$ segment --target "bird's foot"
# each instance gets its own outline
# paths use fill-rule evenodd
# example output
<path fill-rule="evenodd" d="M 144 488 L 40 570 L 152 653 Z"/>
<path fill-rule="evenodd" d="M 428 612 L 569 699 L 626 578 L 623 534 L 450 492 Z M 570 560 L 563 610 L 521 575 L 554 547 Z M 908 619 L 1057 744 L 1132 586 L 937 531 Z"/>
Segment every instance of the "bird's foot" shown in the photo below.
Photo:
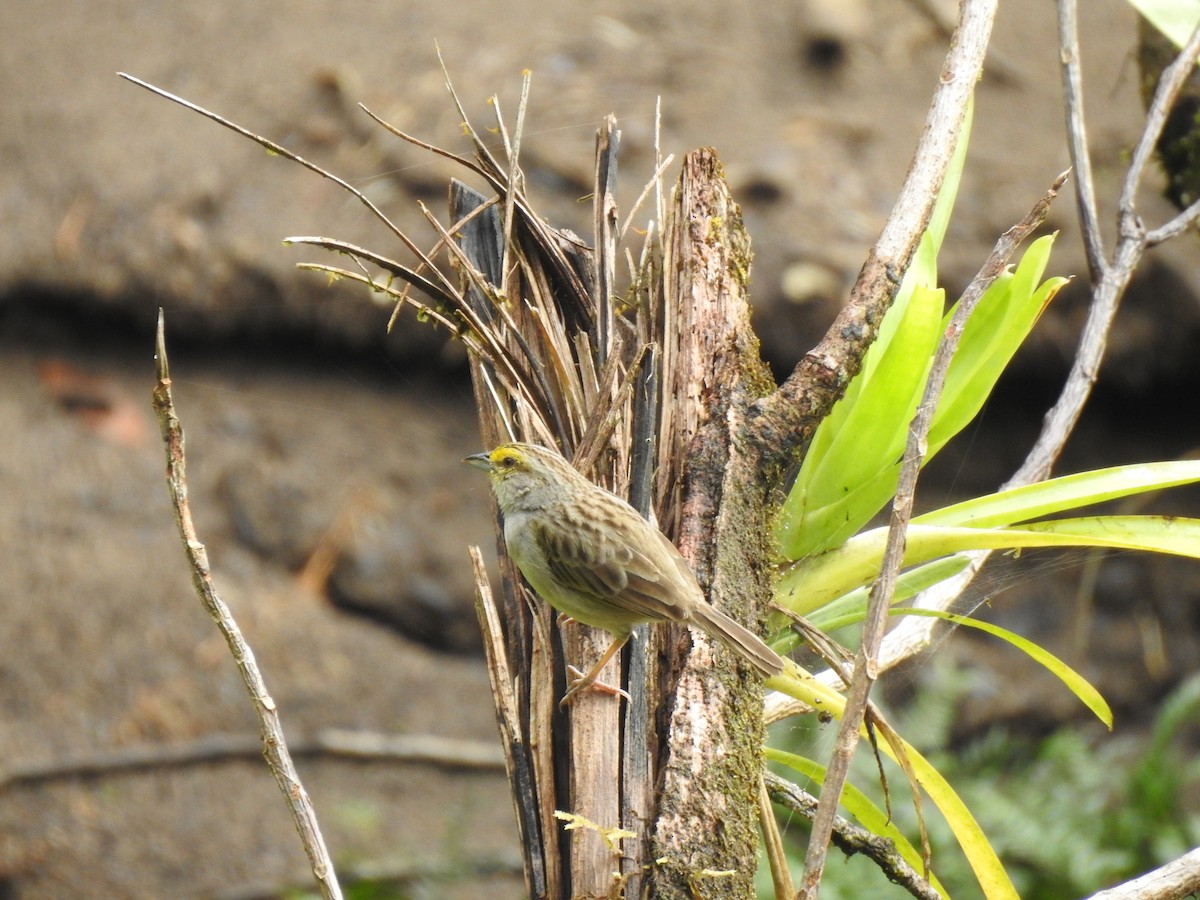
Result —
<path fill-rule="evenodd" d="M 567 665 L 567 674 L 568 690 L 560 702 L 560 709 L 565 709 L 582 691 L 591 690 L 617 697 L 623 697 L 627 702 L 631 699 L 629 694 L 624 690 L 597 680 L 595 672 L 585 675 L 573 666 Z"/>

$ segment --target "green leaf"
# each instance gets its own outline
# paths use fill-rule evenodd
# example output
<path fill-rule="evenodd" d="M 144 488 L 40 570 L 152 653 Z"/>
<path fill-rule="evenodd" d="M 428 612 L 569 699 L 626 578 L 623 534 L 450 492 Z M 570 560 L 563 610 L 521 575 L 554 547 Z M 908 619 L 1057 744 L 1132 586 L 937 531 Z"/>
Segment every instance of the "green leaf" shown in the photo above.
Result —
<path fill-rule="evenodd" d="M 893 468 L 902 451 L 906 428 L 920 400 L 934 350 L 941 333 L 944 298 L 943 292 L 919 287 L 914 289 L 902 316 L 901 324 L 871 374 L 864 378 L 863 385 L 832 440 L 824 443 L 819 460 L 810 453 L 785 506 L 778 535 L 787 558 L 797 558 L 841 542 L 867 523 L 895 488 L 881 485 L 881 504 L 861 503 L 862 494 L 852 489 L 875 479 L 882 470 Z M 859 498 L 859 502 L 847 503 L 847 496 Z"/>
<path fill-rule="evenodd" d="M 923 873 L 924 865 L 921 854 L 891 821 L 887 814 L 859 789 L 847 782 L 843 787 L 840 803 L 862 826 L 874 834 L 892 841 L 903 859 L 919 873 Z M 826 768 L 813 760 L 791 753 L 768 747 L 764 751 L 767 759 L 790 768 L 818 784 L 824 784 Z M 927 877 L 931 885 L 945 898 L 949 896 L 934 874 L 930 872 Z"/>
<path fill-rule="evenodd" d="M 944 525 L 965 525 L 975 527 L 1006 525 L 1152 490 L 1167 488 L 1200 481 L 1200 460 L 1177 461 L 1128 465 L 1064 476 L 958 503 L 914 518 L 913 524 Z"/>
<path fill-rule="evenodd" d="M 902 573 L 897 581 L 893 602 L 898 604 L 907 600 L 934 585 L 961 572 L 971 561 L 962 554 L 942 558 Z M 869 592 L 869 587 L 860 587 L 812 612 L 808 618 L 812 625 L 827 632 L 861 622 L 865 617 Z M 788 652 L 803 639 L 791 631 L 786 638 L 772 642 L 773 648 L 782 653 Z"/>
<path fill-rule="evenodd" d="M 952 157 L 949 163 L 928 224 L 906 277 L 913 276 L 913 286 L 936 287 L 938 282 L 937 271 L 937 258 L 947 232 L 960 184 L 966 158 L 973 119 L 974 100 L 973 93 L 968 102 L 961 132 Z"/>
<path fill-rule="evenodd" d="M 895 398 L 878 389 L 874 394 L 886 409 L 867 409 L 876 430 L 859 433 L 855 417 L 844 418 L 839 422 L 841 440 L 828 440 L 823 446 L 825 465 L 812 467 L 806 474 L 810 481 L 804 503 L 807 514 L 801 525 L 785 519 L 780 540 L 791 539 L 793 526 L 804 529 L 811 539 L 783 544 L 784 555 L 793 559 L 840 545 L 874 516 L 893 497 L 901 466 L 902 443 L 920 395 L 915 396 L 910 407 L 899 406 L 904 387 L 895 385 Z M 1026 252 L 1015 274 L 1007 274 L 993 284 L 969 320 L 947 375 L 947 381 L 932 424 L 925 463 L 978 414 L 999 377 L 1049 301 L 1066 280 L 1054 278 L 1037 287 L 1053 242 L 1048 236 L 1039 240 Z M 883 429 L 894 429 L 881 453 L 870 451 Z M 861 464 L 856 470 L 841 456 L 848 453 Z M 821 484 L 841 476 L 845 481 Z M 900 346 L 896 352 L 917 352 Z M 890 377 L 882 369 L 876 377 Z"/>
<path fill-rule="evenodd" d="M 912 413 L 901 415 L 919 400 L 930 361 L 914 354 L 925 343 L 934 348 L 941 331 L 931 336 L 935 323 L 927 320 L 936 295 L 939 316 L 945 300 L 936 289 L 937 278 L 936 259 L 948 226 L 965 162 L 973 113 L 973 97 L 928 225 L 891 308 L 885 316 L 876 339 L 864 357 L 862 370 L 849 384 L 844 395 L 816 431 L 800 471 L 781 512 L 776 533 L 779 546 L 785 558 L 796 559 L 836 545 L 863 526 L 886 503 L 894 489 L 898 458 Z M 920 373 L 919 385 L 914 391 L 912 379 L 903 384 L 892 382 L 896 369 Z M 885 432 L 882 445 L 855 429 L 865 424 L 875 436 Z M 843 497 L 844 491 L 870 485 L 852 498 Z M 875 415 L 881 409 L 887 417 L 888 428 Z M 912 301 L 916 296 L 918 308 L 913 316 Z"/>
<path fill-rule="evenodd" d="M 978 629 L 1005 640 L 1025 653 L 1057 677 L 1111 730 L 1113 726 L 1112 711 L 1100 693 L 1079 673 L 1039 645 L 1004 628 L 973 618 L 932 609 L 905 608 L 889 610 L 891 615 L 918 615 L 944 619 L 955 624 Z"/>
<path fill-rule="evenodd" d="M 795 561 L 837 547 L 869 522 L 894 495 L 908 426 L 923 393 L 932 355 L 951 318 L 947 312 L 936 325 L 929 316 L 943 305 L 942 294 L 935 292 L 937 255 L 946 231 L 966 152 L 965 139 L 958 147 L 929 225 L 876 340 L 864 358 L 862 371 L 849 385 L 845 395 L 819 427 L 775 526 L 779 556 Z M 1003 370 L 1066 278 L 1050 279 L 1039 286 L 1053 243 L 1053 235 L 1034 241 L 1013 272 L 1006 272 L 994 282 L 967 322 L 933 418 L 925 463 L 978 414 Z"/>
<path fill-rule="evenodd" d="M 901 739 L 902 746 L 917 781 L 942 814 L 958 841 L 987 900 L 1020 900 L 998 857 L 972 814 L 941 774 L 913 747 Z M 840 719 L 845 710 L 845 698 L 793 663 L 789 665 L 784 674 L 766 679 L 767 686 L 797 699 L 815 709 L 827 712 Z M 878 742 L 880 749 L 895 761 L 897 753 L 886 740 Z"/>
<path fill-rule="evenodd" d="M 1129 0 L 1131 5 L 1174 43 L 1180 48 L 1185 45 L 1200 19 L 1200 0 Z"/>
<path fill-rule="evenodd" d="M 1058 520 L 1003 528 L 952 527 L 911 524 L 907 532 L 903 565 L 913 565 L 966 550 L 1080 546 L 1105 547 L 1167 553 L 1200 558 L 1200 520 L 1152 516 L 1110 516 Z M 872 583 L 877 576 L 888 532 L 884 526 L 854 537 L 841 547 L 793 565 L 780 580 L 774 600 L 802 616 L 859 587 Z"/>
<path fill-rule="evenodd" d="M 1036 240 L 1024 254 L 1015 271 L 998 277 L 985 293 L 967 321 L 948 371 L 942 395 L 939 399 L 928 440 L 930 458 L 977 415 L 989 396 L 996 382 L 1050 301 L 1068 279 L 1056 278 L 1038 284 L 1047 264 L 1054 240 L 1052 235 Z M 949 325 L 954 309 L 947 314 L 945 325 Z"/>

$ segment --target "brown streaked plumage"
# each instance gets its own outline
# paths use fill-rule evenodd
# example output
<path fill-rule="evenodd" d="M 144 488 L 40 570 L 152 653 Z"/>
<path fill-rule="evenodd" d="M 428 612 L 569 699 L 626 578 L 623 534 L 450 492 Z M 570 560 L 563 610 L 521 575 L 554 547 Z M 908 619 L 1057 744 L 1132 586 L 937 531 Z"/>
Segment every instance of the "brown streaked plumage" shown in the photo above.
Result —
<path fill-rule="evenodd" d="M 588 674 L 573 680 L 562 703 L 594 683 L 599 671 L 626 642 L 636 624 L 665 620 L 691 625 L 717 639 L 768 677 L 782 673 L 784 661 L 756 635 L 708 603 L 688 565 L 673 544 L 624 500 L 590 482 L 553 449 L 525 443 L 506 443 L 489 452 L 467 457 L 466 462 L 487 471 L 504 520 L 505 541 L 510 557 L 535 591 L 554 608 L 580 622 L 610 631 L 615 640 Z"/>

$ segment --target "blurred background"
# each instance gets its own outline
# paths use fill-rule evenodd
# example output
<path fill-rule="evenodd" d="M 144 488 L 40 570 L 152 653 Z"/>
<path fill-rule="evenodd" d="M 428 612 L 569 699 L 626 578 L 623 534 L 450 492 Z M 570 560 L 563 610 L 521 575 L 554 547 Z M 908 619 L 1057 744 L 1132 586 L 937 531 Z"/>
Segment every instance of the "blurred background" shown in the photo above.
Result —
<path fill-rule="evenodd" d="M 492 95 L 511 126 L 525 68 L 533 77 L 521 157 L 531 200 L 551 222 L 589 236 L 594 131 L 610 111 L 622 130 L 620 197 L 626 211 L 654 171 L 657 100 L 664 155 L 714 145 L 745 213 L 755 252 L 752 292 L 764 353 L 783 374 L 829 325 L 887 214 L 908 164 L 944 54 L 954 3 L 851 0 L 674 4 L 659 0 L 602 4 L 365 2 L 359 4 L 8 0 L 0 15 L 0 422 L 0 897 L 271 896 L 306 881 L 306 861 L 255 746 L 257 727 L 227 651 L 191 591 L 165 491 L 160 443 L 149 405 L 156 310 L 164 307 L 177 404 L 187 432 L 193 507 L 219 586 L 259 658 L 289 735 L 303 741 L 330 727 L 497 742 L 474 614 L 465 544 L 492 545 L 486 484 L 460 470 L 459 458 L 479 449 L 462 349 L 408 314 L 386 335 L 389 313 L 356 287 L 295 269 L 298 261 L 338 262 L 280 242 L 286 235 L 333 235 L 409 262 L 390 234 L 348 193 L 207 120 L 116 77 L 123 70 L 222 114 L 345 177 L 427 247 L 434 241 L 418 204 L 443 216 L 450 165 L 383 132 L 357 108 L 360 102 L 400 129 L 457 152 L 469 152 L 438 63 L 437 47 L 476 128 L 493 125 Z M 522 896 L 514 821 L 502 772 L 420 763 L 369 763 L 312 752 L 299 762 L 337 862 L 398 877 L 395 897 Z M 1197 567 L 1127 555 L 1084 571 L 1055 559 L 1019 578 L 996 577 L 989 614 L 1077 664 L 1116 707 L 1119 744 L 1138 760 L 1160 709 L 1200 663 Z M 1001 3 L 989 64 L 978 90 L 971 154 L 941 266 L 950 293 L 965 285 L 996 239 L 1067 168 L 1053 5 L 1036 0 Z M 1096 396 L 1058 471 L 1185 456 L 1198 445 L 1200 258 L 1193 233 L 1151 253 L 1124 304 Z M 932 718 L 940 745 L 957 756 L 993 747 L 999 780 L 1056 734 L 1080 735 L 1082 759 L 1114 752 L 1070 695 L 991 643 L 958 634 L 939 657 L 901 674 L 889 698 L 952 697 Z M 1021 460 L 1068 367 L 1087 300 L 1087 278 L 1069 189 L 1047 226 L 1061 231 L 1049 272 L 1078 276 L 1039 325 L 977 427 L 932 466 L 919 505 L 995 488 Z M 1082 11 L 1088 122 L 1105 227 L 1142 121 L 1135 15 L 1118 0 L 1093 0 Z M 1172 213 L 1153 178 L 1140 209 L 1156 225 Z M 111 756 L 146 751 L 152 759 L 120 772 L 104 768 Z M 250 745 L 246 754 L 203 753 L 218 737 Z M 1194 513 L 1196 496 L 1182 493 L 1154 509 Z M 168 749 L 196 751 L 188 763 L 167 764 Z M 1171 731 L 1169 749 L 1184 752 L 1188 733 Z"/>

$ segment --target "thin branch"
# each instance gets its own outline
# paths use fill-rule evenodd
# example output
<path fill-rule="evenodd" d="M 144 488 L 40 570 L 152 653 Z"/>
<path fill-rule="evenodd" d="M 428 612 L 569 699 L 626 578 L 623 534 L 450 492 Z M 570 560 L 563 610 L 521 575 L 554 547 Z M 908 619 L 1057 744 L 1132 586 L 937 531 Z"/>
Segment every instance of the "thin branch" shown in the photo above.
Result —
<path fill-rule="evenodd" d="M 870 688 L 878 676 L 877 656 L 903 555 L 905 530 L 911 513 L 916 480 L 926 449 L 926 438 L 949 361 L 967 318 L 987 284 L 981 285 L 974 297 L 964 296 L 937 351 L 922 403 L 912 423 L 893 510 L 892 522 L 880 577 L 872 591 L 854 675 L 839 728 L 836 748 L 828 768 L 805 859 L 805 871 L 797 898 L 815 900 L 823 873 L 836 811 L 867 707 Z M 945 74 L 931 108 L 926 132 L 890 220 L 874 249 L 885 261 L 893 250 L 902 252 L 900 269 L 887 273 L 887 282 L 868 283 L 871 291 L 889 304 L 899 285 L 900 277 L 926 224 L 948 163 L 960 135 L 962 120 L 975 78 L 960 84 L 967 72 L 979 72 L 997 6 L 990 0 L 962 3 L 960 24 L 947 59 Z M 935 141 L 929 133 L 937 114 L 947 116 L 950 136 Z M 854 291 L 858 291 L 872 264 L 869 259 Z M 783 394 L 799 373 L 799 368 L 777 394 Z M 1001 262 L 986 283 L 990 283 L 1003 267 Z M 954 62 L 964 67 L 956 73 Z"/>
<path fill-rule="evenodd" d="M 1158 228 L 1146 233 L 1146 242 L 1149 247 L 1155 246 L 1183 233 L 1195 225 L 1200 218 L 1200 200 L 1198 200 L 1174 218 Z"/>
<path fill-rule="evenodd" d="M 887 878 L 921 900 L 940 900 L 940 894 L 898 852 L 893 842 L 838 816 L 835 820 L 832 833 L 832 842 L 847 855 L 862 854 L 876 863 Z M 818 802 L 816 798 L 779 776 L 768 771 L 764 773 L 764 780 L 771 799 L 789 811 L 811 821 L 816 813 Z"/>
<path fill-rule="evenodd" d="M 1195 68 L 1197 60 L 1200 56 L 1200 24 L 1198 24 L 1176 60 L 1162 72 L 1148 110 L 1145 125 L 1132 159 L 1122 190 L 1119 205 L 1122 214 L 1132 214 L 1136 205 L 1136 196 L 1146 167 L 1154 152 L 1155 146 L 1162 132 L 1169 114 L 1180 92 Z M 1070 0 L 1071 6 L 1076 1 Z"/>
<path fill-rule="evenodd" d="M 267 689 L 251 648 L 246 642 L 230 611 L 217 592 L 213 584 L 205 547 L 199 540 L 191 515 L 187 489 L 183 431 L 173 403 L 165 343 L 164 315 L 160 309 L 156 339 L 157 383 L 153 392 L 153 405 L 159 421 L 166 452 L 167 481 L 175 515 L 197 595 L 222 634 L 233 656 L 252 701 L 262 729 L 263 753 L 284 797 L 311 865 L 314 877 L 323 897 L 338 900 L 343 896 L 311 803 L 292 762 L 283 733 L 277 708 Z"/>
<path fill-rule="evenodd" d="M 926 225 L 959 136 L 969 98 L 981 72 L 998 0 L 968 0 L 961 5 L 959 24 L 951 43 L 913 160 L 888 220 L 864 264 L 847 303 L 817 347 L 810 351 L 776 392 L 755 404 L 750 427 L 767 473 L 782 474 L 805 447 L 811 435 L 861 366 L 861 361 L 895 295 Z"/>
<path fill-rule="evenodd" d="M 236 760 L 259 760 L 262 755 L 262 740 L 248 735 L 214 734 L 190 741 L 126 747 L 110 751 L 31 764 L 6 767 L 0 777 L 0 789 L 49 782 L 64 779 L 106 777 L 125 773 L 217 763 Z M 456 770 L 503 771 L 503 757 L 496 743 L 448 738 L 431 735 L 390 735 L 342 729 L 324 729 L 307 738 L 292 739 L 289 748 L 293 757 L 326 757 L 422 764 Z"/>
<path fill-rule="evenodd" d="M 1088 900 L 1184 900 L 1200 891 L 1200 847 L 1155 870 L 1123 884 L 1092 895 Z"/>
<path fill-rule="evenodd" d="M 1093 284 L 1099 280 L 1107 268 L 1103 250 L 1103 241 L 1099 226 L 1093 176 L 1084 120 L 1082 79 L 1077 20 L 1076 0 L 1066 0 L 1058 5 L 1058 22 L 1068 148 L 1075 177 L 1076 198 L 1086 256 Z"/>
<path fill-rule="evenodd" d="M 1149 242 L 1148 236 L 1136 211 L 1135 193 L 1148 157 L 1141 149 L 1153 145 L 1144 134 L 1122 189 L 1118 225 L 1118 239 L 1111 261 L 1103 264 L 1093 286 L 1093 302 L 1067 382 L 1053 408 L 1048 412 L 1038 439 L 1022 466 L 1005 486 L 1012 487 L 1041 480 L 1048 475 L 1074 427 L 1096 380 L 1119 303 Z M 1174 101 L 1180 87 L 1179 78 L 1183 66 L 1193 67 L 1200 56 L 1200 28 L 1196 29 L 1179 58 L 1164 73 L 1147 115 L 1147 134 L 1161 130 L 1161 119 Z M 1060 34 L 1064 66 L 1073 65 L 1072 45 L 1077 48 L 1077 37 L 1072 32 Z M 1060 17 L 1073 25 L 1075 0 L 1060 0 Z M 1079 189 L 1089 193 L 1094 189 L 1089 185 Z M 1080 102 L 1068 95 L 1067 104 Z M 1082 182 L 1086 174 L 1080 170 L 1078 176 Z"/>

